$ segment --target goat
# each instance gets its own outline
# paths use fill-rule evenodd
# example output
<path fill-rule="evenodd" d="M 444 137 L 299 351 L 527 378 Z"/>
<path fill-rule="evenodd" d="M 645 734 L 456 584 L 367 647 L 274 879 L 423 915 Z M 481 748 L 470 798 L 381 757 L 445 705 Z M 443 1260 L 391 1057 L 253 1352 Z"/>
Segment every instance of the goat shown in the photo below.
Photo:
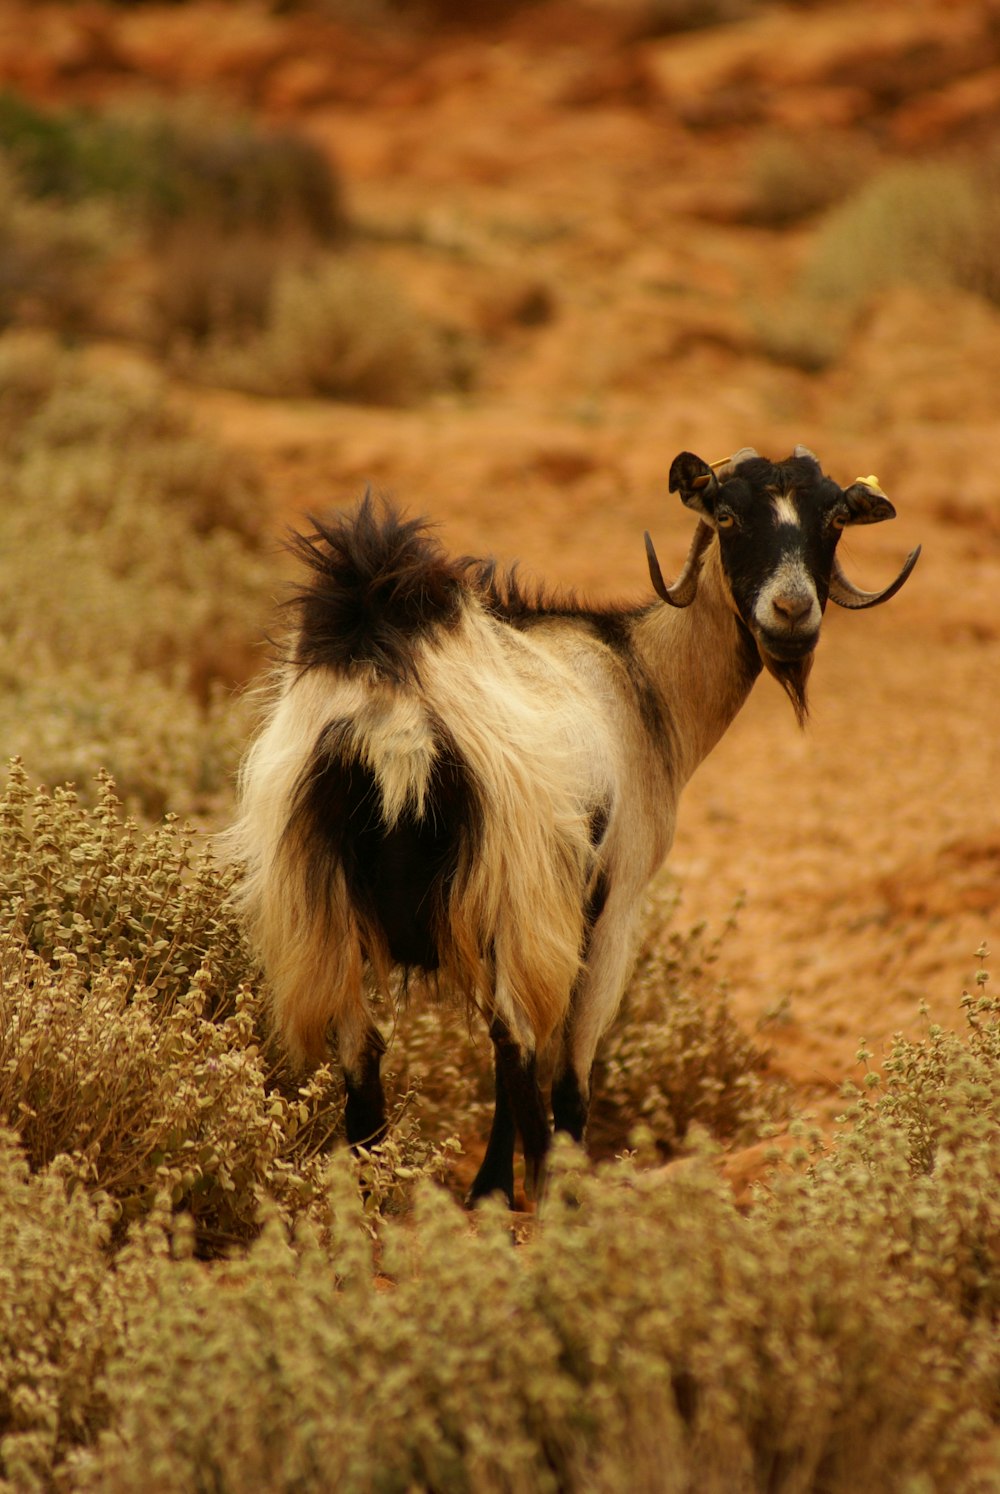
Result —
<path fill-rule="evenodd" d="M 333 1035 L 346 1080 L 346 1136 L 352 1147 L 377 1144 L 388 1128 L 379 1065 L 385 1046 L 367 1000 L 372 987 L 387 992 L 394 969 L 446 976 L 487 1019 L 494 1049 L 496 1098 L 491 1132 L 469 1202 L 498 1190 L 513 1204 L 515 1141 L 520 1137 L 529 1197 L 537 1190 L 551 1135 L 536 1068 L 543 1050 L 554 1056 L 551 1108 L 555 1127 L 583 1141 L 596 1047 L 618 1008 L 634 957 L 636 926 L 644 891 L 672 845 L 680 791 L 735 718 L 763 666 L 783 685 L 801 725 L 807 714 L 806 685 L 828 597 L 847 608 L 868 608 L 893 597 L 913 570 L 919 546 L 890 587 L 868 594 L 847 581 L 835 554 L 843 527 L 892 519 L 895 511 L 872 477 L 839 488 L 804 446 L 776 464 L 747 447 L 714 467 L 686 451 L 671 463 L 669 486 L 699 518 L 686 563 L 674 584 L 665 585 L 648 532 L 645 538 L 651 579 L 659 599 L 641 605 L 593 607 L 529 592 L 492 563 L 450 559 L 426 526 L 366 497 L 356 510 L 291 541 L 310 574 L 293 599 L 298 615 L 290 656 L 279 669 L 269 713 L 242 766 L 235 846 L 246 867 L 242 899 L 271 990 L 275 1026 L 296 1061 L 320 1062 Z"/>

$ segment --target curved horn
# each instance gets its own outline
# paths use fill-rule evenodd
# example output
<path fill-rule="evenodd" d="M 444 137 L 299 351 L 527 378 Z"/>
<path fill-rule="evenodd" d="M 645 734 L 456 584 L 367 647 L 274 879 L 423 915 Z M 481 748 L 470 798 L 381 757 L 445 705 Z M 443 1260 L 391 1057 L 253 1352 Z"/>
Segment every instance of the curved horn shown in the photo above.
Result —
<path fill-rule="evenodd" d="M 861 590 L 848 580 L 835 557 L 829 591 L 830 598 L 841 607 L 856 610 L 872 607 L 888 600 L 898 592 L 911 573 L 919 557 L 922 547 L 918 545 L 909 555 L 899 575 L 887 588 L 877 592 L 869 592 Z"/>
<path fill-rule="evenodd" d="M 683 570 L 670 587 L 665 584 L 650 534 L 647 530 L 644 536 L 650 576 L 654 589 L 663 601 L 674 607 L 687 607 L 693 602 L 697 591 L 701 557 L 714 532 L 710 525 L 701 520 L 698 525 Z"/>

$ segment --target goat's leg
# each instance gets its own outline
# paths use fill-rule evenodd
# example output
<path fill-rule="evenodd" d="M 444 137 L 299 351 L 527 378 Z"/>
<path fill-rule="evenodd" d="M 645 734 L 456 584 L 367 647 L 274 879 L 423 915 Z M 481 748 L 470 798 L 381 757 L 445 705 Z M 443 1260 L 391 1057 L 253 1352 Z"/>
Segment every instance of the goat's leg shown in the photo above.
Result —
<path fill-rule="evenodd" d="M 500 1017 L 494 1016 L 490 1029 L 494 1047 L 496 1079 L 496 1100 L 493 1124 L 483 1162 L 470 1190 L 469 1199 L 471 1203 L 495 1191 L 501 1191 L 513 1207 L 513 1159 L 515 1135 L 520 1137 L 525 1164 L 525 1190 L 529 1198 L 537 1197 L 544 1162 L 551 1142 L 551 1134 L 538 1082 L 535 1054 L 523 1052 Z"/>
<path fill-rule="evenodd" d="M 387 1130 L 386 1106 L 380 1070 L 381 1059 L 386 1045 L 377 1028 L 373 1025 L 367 1027 L 349 1055 L 345 1057 L 342 1050 L 342 1061 L 346 1087 L 345 1126 L 347 1141 L 353 1150 L 361 1147 L 370 1148 L 383 1140 Z"/>
<path fill-rule="evenodd" d="M 513 1190 L 513 1168 L 516 1134 L 516 1129 L 502 1069 L 499 1058 L 495 1058 L 495 1107 L 490 1133 L 482 1163 L 468 1194 L 467 1202 L 471 1207 L 480 1199 L 496 1192 L 502 1193 L 511 1209 L 514 1205 Z"/>
<path fill-rule="evenodd" d="M 599 1040 L 616 1014 L 634 957 L 634 932 L 638 914 L 637 903 L 609 894 L 602 903 L 588 931 L 582 975 L 575 987 L 556 1063 L 551 1099 L 555 1129 L 566 1132 L 579 1144 L 584 1140 L 592 1092 L 592 1070 Z"/>
<path fill-rule="evenodd" d="M 553 1080 L 551 1099 L 555 1131 L 567 1132 L 575 1142 L 582 1144 L 588 1118 L 591 1092 L 591 1081 L 589 1072 L 583 1081 L 570 1061 L 565 1061 L 557 1072 Z"/>

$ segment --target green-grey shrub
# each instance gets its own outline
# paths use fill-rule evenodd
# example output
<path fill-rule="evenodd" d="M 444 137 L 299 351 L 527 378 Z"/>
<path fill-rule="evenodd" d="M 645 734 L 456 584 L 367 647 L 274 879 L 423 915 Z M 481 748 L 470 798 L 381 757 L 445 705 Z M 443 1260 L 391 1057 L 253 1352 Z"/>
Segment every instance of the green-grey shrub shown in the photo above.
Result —
<path fill-rule="evenodd" d="M 102 197 L 119 203 L 133 219 L 158 229 L 177 219 L 201 218 L 227 234 L 251 229 L 281 234 L 295 228 L 327 241 L 343 231 L 345 219 L 340 182 L 322 150 L 305 137 L 291 131 L 265 128 L 248 118 L 197 99 L 142 104 L 105 112 L 42 109 L 10 90 L 0 91 L 0 148 L 12 161 L 30 195 L 73 202 Z"/>
<path fill-rule="evenodd" d="M 748 194 L 746 221 L 781 229 L 823 211 L 856 190 L 872 170 L 872 155 L 861 140 L 841 134 L 809 135 L 776 132 L 765 136 L 756 144 L 748 162 L 746 183 Z"/>

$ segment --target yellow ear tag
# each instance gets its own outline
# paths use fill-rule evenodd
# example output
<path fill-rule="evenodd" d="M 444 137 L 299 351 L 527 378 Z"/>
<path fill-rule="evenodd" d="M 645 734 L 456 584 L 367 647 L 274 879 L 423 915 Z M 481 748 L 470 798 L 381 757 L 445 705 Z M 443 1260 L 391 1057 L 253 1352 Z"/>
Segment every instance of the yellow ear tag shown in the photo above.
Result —
<path fill-rule="evenodd" d="M 876 495 L 884 497 L 886 496 L 880 486 L 877 478 L 874 474 L 864 477 L 859 477 L 855 479 L 855 483 L 866 487 L 873 491 Z"/>

